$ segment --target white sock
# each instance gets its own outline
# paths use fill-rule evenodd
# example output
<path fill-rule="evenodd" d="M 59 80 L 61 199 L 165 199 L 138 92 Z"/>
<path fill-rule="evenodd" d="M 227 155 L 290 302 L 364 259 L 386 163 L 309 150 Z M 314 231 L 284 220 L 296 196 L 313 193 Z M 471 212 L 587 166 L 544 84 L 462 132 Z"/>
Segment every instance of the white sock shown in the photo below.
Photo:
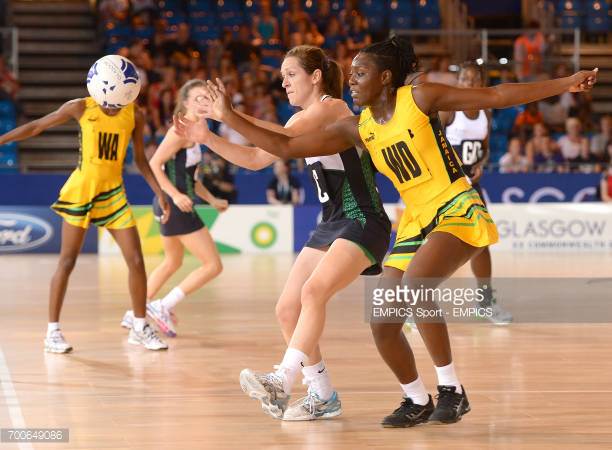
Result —
<path fill-rule="evenodd" d="M 441 367 L 435 367 L 438 379 L 438 384 L 445 386 L 456 386 L 456 393 L 462 394 L 461 382 L 460 383 L 456 374 L 453 361 L 451 363 L 445 366 Z"/>
<path fill-rule="evenodd" d="M 144 328 L 146 323 L 146 319 L 144 318 L 140 318 L 134 317 L 133 322 L 133 329 L 137 332 L 142 332 Z"/>
<path fill-rule="evenodd" d="M 420 376 L 417 379 L 410 383 L 406 384 L 401 384 L 401 387 L 406 397 L 411 399 L 414 403 L 422 406 L 426 405 L 429 401 L 429 396 L 424 384 Z"/>
<path fill-rule="evenodd" d="M 173 310 L 179 302 L 185 298 L 185 293 L 177 286 L 170 291 L 161 301 L 162 306 L 169 311 Z"/>
<path fill-rule="evenodd" d="M 307 355 L 299 350 L 292 348 L 288 348 L 286 351 L 279 368 L 276 373 L 283 379 L 283 389 L 285 393 L 290 394 L 293 385 L 298 374 L 299 374 L 304 362 L 308 361 Z"/>
<path fill-rule="evenodd" d="M 334 391 L 328 372 L 322 359 L 320 362 L 314 365 L 303 367 L 302 372 L 308 384 L 318 396 L 321 400 L 326 401 L 331 397 Z"/>
<path fill-rule="evenodd" d="M 49 336 L 52 332 L 60 329 L 59 322 L 49 322 L 48 324 L 47 335 Z"/>

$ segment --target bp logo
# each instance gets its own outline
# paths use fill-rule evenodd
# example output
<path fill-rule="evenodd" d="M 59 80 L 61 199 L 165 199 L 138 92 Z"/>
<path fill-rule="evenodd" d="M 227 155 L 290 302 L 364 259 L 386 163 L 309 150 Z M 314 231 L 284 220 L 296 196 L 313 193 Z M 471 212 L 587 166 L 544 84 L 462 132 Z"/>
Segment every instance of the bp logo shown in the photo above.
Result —
<path fill-rule="evenodd" d="M 277 232 L 275 228 L 271 223 L 267 222 L 259 222 L 252 228 L 251 233 L 251 237 L 253 244 L 257 247 L 262 249 L 266 249 L 272 246 L 276 242 L 277 236 Z"/>

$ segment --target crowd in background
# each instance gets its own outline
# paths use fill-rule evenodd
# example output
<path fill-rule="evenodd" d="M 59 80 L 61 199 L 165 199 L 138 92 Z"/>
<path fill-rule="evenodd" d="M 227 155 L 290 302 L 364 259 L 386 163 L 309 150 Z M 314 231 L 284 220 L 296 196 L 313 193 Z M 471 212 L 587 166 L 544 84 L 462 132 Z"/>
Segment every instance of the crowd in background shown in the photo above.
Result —
<path fill-rule="evenodd" d="M 171 124 L 176 94 L 181 85 L 189 79 L 222 79 L 231 95 L 236 108 L 259 119 L 283 123 L 294 113 L 282 88 L 279 70 L 284 52 L 295 45 L 310 44 L 324 48 L 342 66 L 346 79 L 353 56 L 363 47 L 387 34 L 370 33 L 367 18 L 358 10 L 359 2 L 350 0 L 339 3 L 327 0 L 318 0 L 315 7 L 306 12 L 300 0 L 290 0 L 281 15 L 269 0 L 258 1 L 255 13 L 221 30 L 219 35 L 203 40 L 201 29 L 195 30 L 194 22 L 170 16 L 171 6 L 152 0 L 100 0 L 98 12 L 107 51 L 123 55 L 135 63 L 142 79 L 142 92 L 138 100 L 148 119 L 145 132 L 148 154 L 152 153 Z M 589 94 L 566 93 L 558 97 L 527 105 L 513 112 L 494 112 L 492 146 L 490 166 L 504 173 L 521 172 L 605 172 L 612 158 L 611 116 L 595 117 L 592 112 Z M 496 72 L 490 82 L 524 81 L 569 75 L 571 71 L 565 63 L 550 69 L 542 64 L 546 51 L 546 37 L 528 29 L 514 44 L 515 66 Z M 203 172 L 209 188 L 217 195 L 232 201 L 237 197 L 232 180 L 237 168 L 209 153 Z M 454 84 L 457 77 L 449 55 L 443 55 L 421 69 L 427 74 L 419 79 Z M 0 58 L 0 98 L 15 100 L 19 86 Z M 214 131 L 232 142 L 249 145 L 244 138 L 229 127 L 210 122 Z M 187 11 L 194 1 L 166 0 Z M 353 106 L 345 78 L 345 101 L 357 112 Z M 296 198 L 291 187 L 283 201 L 295 202 Z M 295 163 L 287 168 L 301 170 L 301 165 Z M 272 201 L 271 188 L 267 197 Z M 507 125 L 499 126 L 506 119 Z"/>

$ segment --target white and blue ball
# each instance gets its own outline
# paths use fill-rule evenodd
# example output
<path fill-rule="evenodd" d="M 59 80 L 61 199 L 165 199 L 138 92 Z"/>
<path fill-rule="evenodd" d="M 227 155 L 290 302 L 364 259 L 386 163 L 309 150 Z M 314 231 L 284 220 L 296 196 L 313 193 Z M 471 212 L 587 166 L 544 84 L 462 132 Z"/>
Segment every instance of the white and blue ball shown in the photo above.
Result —
<path fill-rule="evenodd" d="M 126 58 L 119 55 L 107 55 L 96 61 L 91 67 L 87 76 L 87 88 L 90 95 L 100 106 L 108 108 L 122 108 L 133 102 L 137 97 L 140 91 L 141 81 L 136 68 L 134 64 Z"/>

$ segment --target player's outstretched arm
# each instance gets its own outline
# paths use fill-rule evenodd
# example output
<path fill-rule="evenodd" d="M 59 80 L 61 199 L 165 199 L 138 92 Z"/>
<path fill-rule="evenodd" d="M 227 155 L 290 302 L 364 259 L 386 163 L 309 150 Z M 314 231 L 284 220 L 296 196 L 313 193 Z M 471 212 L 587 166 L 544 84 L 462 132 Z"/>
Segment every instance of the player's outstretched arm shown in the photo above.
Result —
<path fill-rule="evenodd" d="M 299 136 L 291 137 L 256 126 L 233 111 L 229 97 L 216 85 L 209 85 L 209 95 L 213 102 L 213 107 L 217 116 L 230 127 L 237 131 L 255 145 L 272 154 L 282 159 L 289 159 L 302 157 L 331 155 L 345 150 L 361 142 L 357 131 L 358 117 L 354 116 L 340 120 L 319 131 L 303 134 Z M 177 117 L 175 121 L 177 132 L 190 139 L 203 142 L 199 139 L 205 139 L 204 125 L 192 122 L 183 117 Z"/>
<path fill-rule="evenodd" d="M 419 108 L 426 114 L 434 113 L 440 111 L 450 111 L 473 110 L 494 108 L 498 109 L 532 102 L 558 95 L 565 92 L 577 92 L 588 91 L 596 84 L 598 69 L 590 71 L 580 71 L 571 76 L 550 80 L 527 83 L 506 83 L 491 87 L 481 88 L 461 88 L 435 83 L 424 83 L 415 87 L 413 91 L 414 100 Z"/>
<path fill-rule="evenodd" d="M 78 120 L 83 113 L 85 107 L 85 103 L 84 99 L 75 99 L 64 103 L 61 107 L 39 119 L 29 122 L 14 129 L 0 136 L 0 145 L 4 145 L 12 142 L 21 141 L 37 135 L 48 129 L 62 124 L 71 119 Z"/>

